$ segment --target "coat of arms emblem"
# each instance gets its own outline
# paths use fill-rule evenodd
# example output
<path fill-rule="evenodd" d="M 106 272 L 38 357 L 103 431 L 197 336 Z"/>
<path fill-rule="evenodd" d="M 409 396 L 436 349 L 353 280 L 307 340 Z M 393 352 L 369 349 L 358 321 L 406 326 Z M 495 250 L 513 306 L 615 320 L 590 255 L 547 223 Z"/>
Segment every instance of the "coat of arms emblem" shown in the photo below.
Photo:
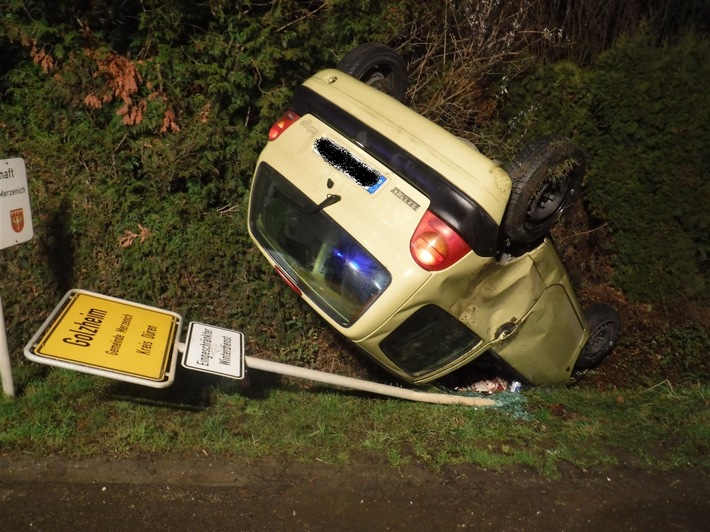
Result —
<path fill-rule="evenodd" d="M 15 232 L 19 233 L 23 230 L 24 226 L 24 213 L 22 208 L 10 210 L 11 223 L 12 227 Z"/>

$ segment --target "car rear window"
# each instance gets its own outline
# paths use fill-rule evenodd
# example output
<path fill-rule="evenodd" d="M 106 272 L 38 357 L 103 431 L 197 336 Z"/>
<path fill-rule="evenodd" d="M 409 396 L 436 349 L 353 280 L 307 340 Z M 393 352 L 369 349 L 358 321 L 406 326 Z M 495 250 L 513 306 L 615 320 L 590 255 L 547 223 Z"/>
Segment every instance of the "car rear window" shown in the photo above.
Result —
<path fill-rule="evenodd" d="M 268 164 L 261 163 L 256 172 L 250 205 L 250 226 L 256 239 L 271 257 L 308 297 L 331 318 L 342 326 L 350 326 L 381 295 L 391 282 L 391 276 L 381 263 L 344 229 L 284 177 Z"/>

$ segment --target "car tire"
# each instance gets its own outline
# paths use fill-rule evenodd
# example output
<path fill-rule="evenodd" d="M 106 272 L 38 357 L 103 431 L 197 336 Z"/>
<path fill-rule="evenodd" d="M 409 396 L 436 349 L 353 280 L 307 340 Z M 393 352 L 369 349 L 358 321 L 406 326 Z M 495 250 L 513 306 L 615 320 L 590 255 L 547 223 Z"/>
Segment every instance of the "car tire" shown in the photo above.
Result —
<path fill-rule="evenodd" d="M 347 52 L 338 64 L 337 69 L 348 74 L 373 87 L 393 97 L 399 101 L 403 101 L 407 86 L 407 72 L 406 65 L 402 57 L 392 48 L 386 45 L 378 43 L 365 43 Z"/>
<path fill-rule="evenodd" d="M 599 364 L 608 354 L 616 343 L 621 327 L 621 319 L 617 311 L 608 305 L 602 304 L 594 304 L 585 311 L 585 316 L 590 333 L 590 336 L 578 357 L 575 368 L 584 370 L 589 369 Z"/>
<path fill-rule="evenodd" d="M 506 168 L 513 182 L 511 193 L 502 222 L 502 228 L 505 239 L 514 244 L 529 244 L 545 236 L 554 225 L 580 189 L 585 172 L 585 158 L 583 150 L 576 144 L 566 139 L 554 137 L 541 139 L 522 150 Z"/>

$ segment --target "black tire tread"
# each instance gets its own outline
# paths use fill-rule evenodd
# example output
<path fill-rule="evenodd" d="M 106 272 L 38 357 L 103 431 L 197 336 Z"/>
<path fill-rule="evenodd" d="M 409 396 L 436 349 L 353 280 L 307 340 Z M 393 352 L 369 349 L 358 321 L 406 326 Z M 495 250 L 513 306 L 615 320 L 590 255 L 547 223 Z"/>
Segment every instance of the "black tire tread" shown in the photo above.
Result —
<path fill-rule="evenodd" d="M 585 318 L 590 332 L 590 341 L 593 336 L 597 328 L 608 322 L 613 322 L 615 327 L 615 334 L 609 343 L 597 353 L 587 353 L 588 342 L 580 353 L 575 367 L 579 369 L 590 369 L 598 365 L 609 353 L 613 348 L 618 338 L 621 327 L 621 317 L 615 309 L 608 305 L 600 303 L 597 303 L 592 305 L 584 311 Z"/>
<path fill-rule="evenodd" d="M 544 236 L 551 228 L 580 189 L 584 175 L 585 158 L 582 149 L 574 143 L 566 139 L 557 137 L 545 137 L 534 142 L 520 151 L 506 169 L 513 182 L 513 186 L 503 219 L 502 227 L 505 238 L 516 244 L 528 244 Z M 526 223 L 528 206 L 533 193 L 544 182 L 548 168 L 572 158 L 578 162 L 578 167 L 571 172 L 572 181 L 569 185 L 569 192 L 560 205 L 545 223 L 533 227 Z"/>
<path fill-rule="evenodd" d="M 398 52 L 385 44 L 372 42 L 359 45 L 346 53 L 338 64 L 336 68 L 360 80 L 370 70 L 379 65 L 384 66 L 393 73 L 395 79 L 394 90 L 391 96 L 400 101 L 404 99 L 407 86 L 407 70 L 405 61 Z"/>

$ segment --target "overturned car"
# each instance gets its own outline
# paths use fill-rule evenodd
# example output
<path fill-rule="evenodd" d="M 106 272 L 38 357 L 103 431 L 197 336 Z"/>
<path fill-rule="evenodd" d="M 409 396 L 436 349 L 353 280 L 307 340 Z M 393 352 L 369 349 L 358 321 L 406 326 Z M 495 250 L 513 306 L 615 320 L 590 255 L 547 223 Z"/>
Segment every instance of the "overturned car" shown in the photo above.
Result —
<path fill-rule="evenodd" d="M 620 329 L 619 315 L 607 305 L 597 304 L 582 310 L 548 231 L 581 188 L 585 167 L 584 153 L 574 142 L 559 138 L 542 139 L 523 150 L 505 170 L 471 145 L 401 104 L 406 85 L 406 65 L 394 50 L 379 44 L 367 44 L 350 51 L 336 69 L 322 70 L 297 88 L 289 108 L 269 131 L 269 139 L 257 163 L 250 196 L 248 226 L 253 240 L 281 277 L 333 327 L 390 372 L 411 384 L 425 384 L 474 364 L 483 364 L 529 385 L 565 383 L 602 360 L 614 344 Z"/>

